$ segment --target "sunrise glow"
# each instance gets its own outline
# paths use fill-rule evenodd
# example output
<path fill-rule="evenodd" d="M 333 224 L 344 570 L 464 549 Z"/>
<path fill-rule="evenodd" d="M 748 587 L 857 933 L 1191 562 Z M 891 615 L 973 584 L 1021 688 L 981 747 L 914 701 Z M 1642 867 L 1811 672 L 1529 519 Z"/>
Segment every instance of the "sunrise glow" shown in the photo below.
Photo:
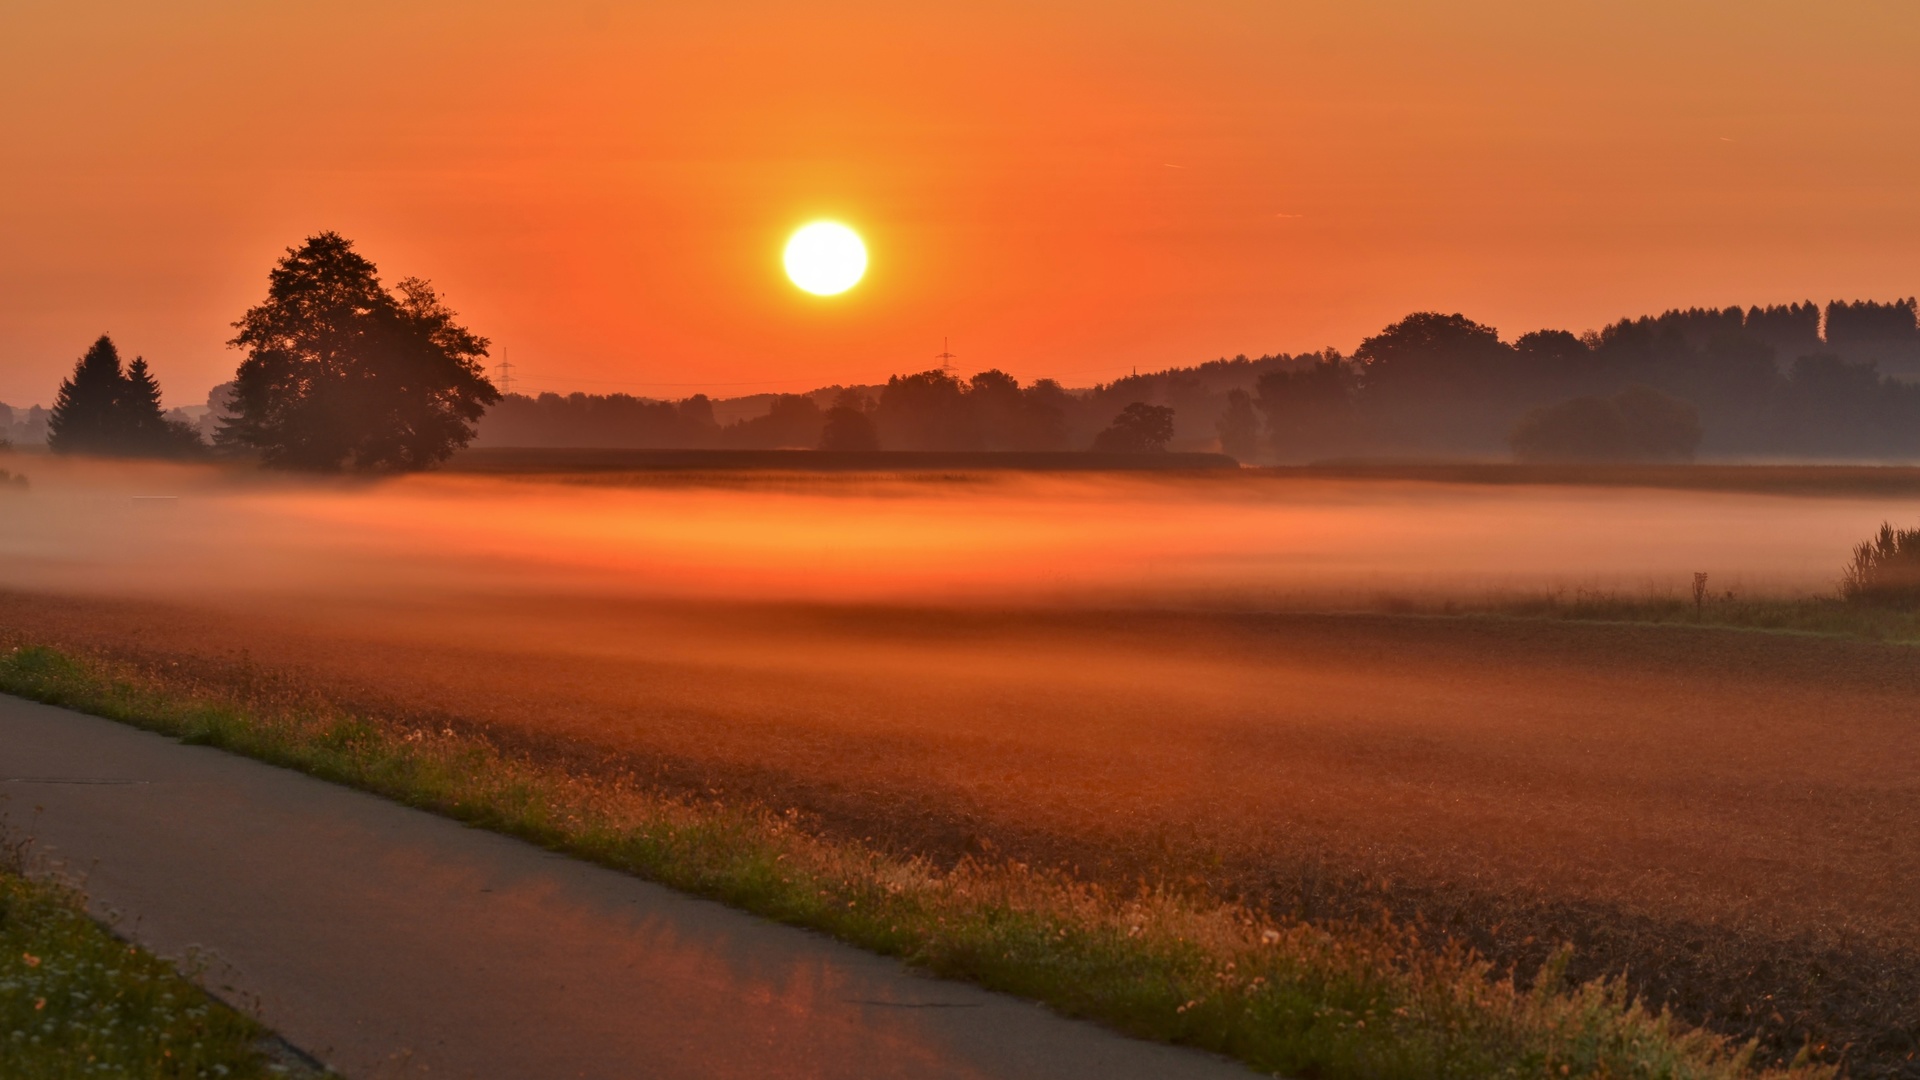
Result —
<path fill-rule="evenodd" d="M 422 1075 L 1217 1080 L 1251 1076 L 1920 1080 L 1920 198 L 1920 4 L 1344 2 L 622 3 L 599 0 L 297 4 L 0 1 L 0 1034 L 0 1076 L 113 1075 Z M 174 960 L 188 941 L 220 960 L 217 987 Z"/>

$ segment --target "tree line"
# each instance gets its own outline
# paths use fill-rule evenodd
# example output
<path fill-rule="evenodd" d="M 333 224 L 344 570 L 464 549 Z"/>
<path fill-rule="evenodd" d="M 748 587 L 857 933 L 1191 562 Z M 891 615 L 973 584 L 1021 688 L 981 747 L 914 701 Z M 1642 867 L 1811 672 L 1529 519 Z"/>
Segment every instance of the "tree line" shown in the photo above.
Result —
<path fill-rule="evenodd" d="M 1615 322 L 1594 333 L 1538 330 L 1511 340 L 1461 314 L 1415 313 L 1366 338 L 1351 355 L 1334 350 L 1230 359 L 1128 377 L 1077 392 L 1043 379 L 1024 386 L 998 370 L 963 380 L 939 371 L 895 377 L 886 384 L 767 397 L 753 418 L 717 423 L 712 400 L 654 401 L 622 395 L 510 395 L 481 421 L 482 445 L 588 445 L 634 447 L 861 447 L 872 444 L 891 449 L 1088 449 L 1132 405 L 1156 409 L 1154 444 L 1185 450 L 1219 450 L 1247 462 L 1295 462 L 1344 457 L 1513 455 L 1523 460 L 1684 460 L 1697 454 L 1887 458 L 1920 455 L 1920 331 L 1912 300 L 1678 310 Z"/>
<path fill-rule="evenodd" d="M 1417 313 L 1364 340 L 1350 357 L 1329 351 L 1292 370 L 1267 373 L 1257 380 L 1249 402 L 1263 421 L 1259 437 L 1278 461 L 1342 456 L 1512 452 L 1533 459 L 1686 459 L 1698 449 L 1724 455 L 1903 457 L 1920 454 L 1920 385 L 1887 372 L 1920 373 L 1920 332 L 1913 302 L 1829 304 L 1824 314 L 1811 303 L 1769 308 L 1693 309 L 1616 322 L 1593 334 L 1539 330 L 1505 343 L 1494 330 L 1457 314 Z"/>
<path fill-rule="evenodd" d="M 472 441 L 481 417 L 494 408 L 493 427 L 537 445 L 795 446 L 847 451 L 903 449 L 1053 450 L 1092 447 L 1112 452 L 1162 451 L 1173 434 L 1172 408 L 1133 401 L 1111 411 L 1090 438 L 1075 438 L 1088 423 L 1088 402 L 1046 379 L 1026 387 L 1000 371 L 982 372 L 966 382 L 938 370 L 893 379 L 872 396 L 842 389 L 826 407 L 806 395 L 778 395 L 765 413 L 722 427 L 704 395 L 665 403 L 618 395 L 504 399 L 483 372 L 489 342 L 461 325 L 428 283 L 414 277 L 383 287 L 376 267 L 339 234 L 328 231 L 287 252 L 270 273 L 267 299 L 242 315 L 230 345 L 245 352 L 233 383 L 218 394 L 224 407 L 210 446 L 193 427 L 161 414 L 159 387 L 142 358 L 124 369 L 113 341 L 103 334 L 63 384 L 49 421 L 49 446 L 56 452 L 158 457 L 192 456 L 214 450 L 253 454 L 267 466 L 307 470 L 404 471 L 432 467 Z"/>
<path fill-rule="evenodd" d="M 656 401 L 625 395 L 508 395 L 480 422 L 479 445 L 639 448 L 821 449 L 835 451 L 896 450 L 1157 452 L 1173 438 L 1173 407 L 1142 402 L 1106 400 L 1110 395 L 1077 395 L 1046 378 L 1026 385 L 996 369 L 963 379 L 941 369 L 891 378 L 884 386 L 828 388 L 808 394 L 769 395 L 762 413 L 723 424 L 716 419 L 714 403 L 703 394 L 678 401 Z"/>
<path fill-rule="evenodd" d="M 1045 378 L 1026 384 L 994 368 L 963 379 L 944 369 L 894 376 L 882 385 L 768 396 L 750 416 L 701 395 L 671 402 L 624 395 L 502 395 L 484 375 L 489 341 L 464 327 L 427 282 L 410 277 L 389 288 L 349 240 L 328 231 L 287 252 L 271 270 L 266 299 L 242 315 L 230 344 L 244 353 L 233 383 L 216 390 L 212 438 L 161 411 L 159 384 L 142 357 L 123 365 L 113 340 L 103 335 L 76 364 L 45 423 L 55 451 L 143 456 L 250 454 L 269 466 L 311 470 L 401 471 L 431 467 L 467 445 L 534 446 L 1145 452 L 1218 449 L 1248 462 L 1282 462 L 1353 456 L 1514 455 L 1524 459 L 1686 459 L 1695 453 L 1899 458 L 1920 455 L 1920 359 L 1915 300 L 1681 310 L 1619 321 L 1587 335 L 1541 329 L 1510 340 L 1461 314 L 1416 313 L 1386 327 L 1353 350 L 1228 359 L 1119 379 L 1076 392 Z"/>

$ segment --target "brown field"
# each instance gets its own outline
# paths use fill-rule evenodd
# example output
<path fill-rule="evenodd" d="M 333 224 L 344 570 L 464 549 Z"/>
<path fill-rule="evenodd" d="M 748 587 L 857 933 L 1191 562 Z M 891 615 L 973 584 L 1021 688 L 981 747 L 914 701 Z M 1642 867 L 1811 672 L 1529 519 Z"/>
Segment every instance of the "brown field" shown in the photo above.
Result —
<path fill-rule="evenodd" d="M 13 637 L 102 653 L 225 685 L 310 693 L 408 725 L 459 726 L 585 770 L 634 773 L 672 788 L 802 810 L 821 829 L 947 859 L 977 852 L 1066 867 L 1109 883 L 1171 882 L 1314 918 L 1365 916 L 1383 908 L 1530 971 L 1555 943 L 1575 942 L 1578 974 L 1620 972 L 1683 1014 L 1791 1054 L 1804 1036 L 1844 1046 L 1859 1075 L 1920 1075 L 1920 653 L 1905 645 L 1691 627 L 1353 614 L 1261 613 L 1145 602 L 1113 560 L 1090 554 L 1126 602 L 1003 603 L 1017 576 L 981 559 L 920 596 L 902 588 L 832 604 L 808 593 L 808 554 L 751 562 L 766 599 L 635 585 L 613 544 L 557 571 L 551 558 L 516 578 L 503 546 L 457 545 L 466 587 L 394 537 L 440 537 L 473 505 L 466 489 L 419 496 L 432 513 L 378 520 L 363 504 L 390 495 L 327 490 L 299 520 L 351 524 L 273 595 L 258 552 L 232 555 L 236 589 L 212 587 L 213 556 L 166 532 L 168 587 L 121 585 L 133 562 L 36 548 L 42 570 L 0 598 L 0 628 Z M 1778 567 L 1787 581 L 1812 551 L 1889 511 L 1882 505 L 1725 495 L 1718 520 L 1784 524 L 1732 546 L 1751 581 Z M 1593 519 L 1630 507 L 1649 547 L 1613 555 L 1619 568 L 1670 558 L 1702 496 L 1600 494 L 1596 503 L 1546 488 L 1493 495 L 1529 528 L 1546 528 L 1583 504 Z M 1370 523 L 1395 515 L 1418 552 L 1420 514 L 1454 496 L 1437 485 L 1368 492 L 1346 481 L 1301 499 Z M 626 491 L 539 489 L 558 531 L 585 501 L 643 499 L 698 511 L 683 486 Z M 831 493 L 874 521 L 916 506 L 912 489 Z M 918 533 L 908 530 L 866 581 L 898 582 Z M 814 499 L 716 486 L 699 499 Z M 1447 540 L 1426 573 L 1446 573 L 1471 545 Z M 850 563 L 821 546 L 824 577 L 849 581 Z M 898 520 L 964 520 L 968 508 L 947 505 Z M 43 534 L 0 527 L 0 542 L 31 549 Z M 1568 571 L 1582 559 L 1579 521 L 1566 526 Z M 1236 488 L 1226 502 L 1282 512 Z M 964 484 L 940 500 L 988 499 Z M 689 580 L 727 571 L 686 563 Z M 1056 538 L 1036 558 L 1072 550 Z M 258 520 L 214 506 L 228 523 Z M 1007 490 L 987 484 L 997 514 Z"/>

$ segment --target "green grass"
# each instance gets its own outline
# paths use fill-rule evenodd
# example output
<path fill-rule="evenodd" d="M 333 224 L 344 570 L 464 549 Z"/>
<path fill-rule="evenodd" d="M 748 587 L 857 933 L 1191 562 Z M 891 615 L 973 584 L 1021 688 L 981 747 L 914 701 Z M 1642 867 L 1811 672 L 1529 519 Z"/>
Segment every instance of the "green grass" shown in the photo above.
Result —
<path fill-rule="evenodd" d="M 63 1080 L 67 1078 L 238 1078 L 272 1076 L 280 1071 L 260 1049 L 265 1032 L 255 1022 L 209 997 L 162 960 L 121 941 L 87 916 L 77 894 L 56 885 L 28 880 L 12 868 L 0 867 L 0 1075 L 12 1080 Z"/>
<path fill-rule="evenodd" d="M 1751 1051 L 1645 1010 L 1611 981 L 1568 987 L 1553 964 L 1523 989 L 1464 952 L 1425 948 L 1412 932 L 1387 925 L 1277 924 L 1242 908 L 1162 890 L 1123 896 L 1018 863 L 968 861 L 950 869 L 812 835 L 791 818 L 762 808 L 671 799 L 637 786 L 606 783 L 505 754 L 480 739 L 309 707 L 259 704 L 109 663 L 28 645 L 0 655 L 0 691 L 101 715 L 348 784 L 907 960 L 929 971 L 1029 997 L 1135 1035 L 1219 1051 L 1264 1071 L 1306 1078 L 1582 1077 L 1711 1078 L 1831 1075 L 1831 1069 L 1808 1063 L 1771 1071 L 1754 1066 Z"/>

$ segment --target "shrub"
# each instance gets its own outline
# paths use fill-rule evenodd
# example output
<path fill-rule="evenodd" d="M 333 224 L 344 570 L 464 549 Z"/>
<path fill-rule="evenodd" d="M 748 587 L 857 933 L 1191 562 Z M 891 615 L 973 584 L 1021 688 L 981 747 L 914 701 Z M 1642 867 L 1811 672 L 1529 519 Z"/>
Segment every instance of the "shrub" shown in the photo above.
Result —
<path fill-rule="evenodd" d="M 1844 598 L 1853 602 L 1908 606 L 1920 605 L 1920 529 L 1896 529 L 1889 523 L 1883 523 L 1875 536 L 1855 547 L 1851 562 L 1844 571 L 1841 589 Z"/>

